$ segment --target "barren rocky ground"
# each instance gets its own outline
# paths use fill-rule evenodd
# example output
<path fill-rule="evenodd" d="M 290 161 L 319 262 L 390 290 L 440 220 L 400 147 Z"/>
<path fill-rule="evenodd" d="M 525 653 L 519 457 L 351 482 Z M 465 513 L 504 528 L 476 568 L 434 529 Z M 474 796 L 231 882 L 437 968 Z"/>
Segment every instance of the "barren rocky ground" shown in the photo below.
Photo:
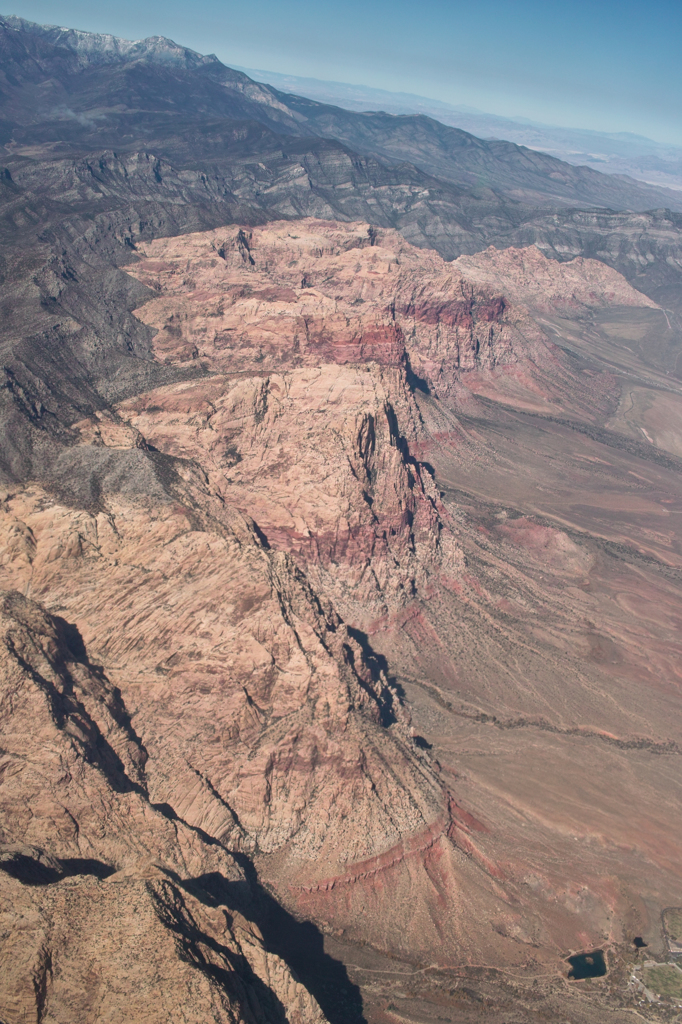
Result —
<path fill-rule="evenodd" d="M 673 996 L 644 993 L 642 958 L 667 959 L 663 912 L 682 905 L 679 704 L 682 468 L 678 224 L 673 212 L 550 208 L 509 212 L 515 192 L 482 195 L 380 160 L 405 130 L 375 140 L 376 154 L 360 158 L 314 132 L 277 150 L 267 133 L 290 125 L 292 107 L 220 65 L 159 40 L 88 63 L 103 45 L 2 22 L 3 44 L 13 60 L 2 194 L 2 446 L 0 462 L 0 1021 L 5 1024 L 135 1019 L 353 1024 L 408 1022 L 667 1021 L 677 1012 Z M 47 67 L 51 89 L 85 97 L 104 82 L 133 84 L 152 111 L 176 74 L 241 145 L 217 166 L 205 137 L 193 170 L 179 125 L 158 135 L 179 164 L 136 149 L 137 120 L 121 153 L 92 153 L 90 131 L 113 131 L 106 117 L 62 131 L 65 114 L 28 115 Z M 584 981 L 569 980 L 569 954 L 604 950 L 608 974 Z M 327 135 L 337 122 L 312 108 L 305 116 Z M 566 177 L 563 188 L 585 189 L 591 180 Z"/>

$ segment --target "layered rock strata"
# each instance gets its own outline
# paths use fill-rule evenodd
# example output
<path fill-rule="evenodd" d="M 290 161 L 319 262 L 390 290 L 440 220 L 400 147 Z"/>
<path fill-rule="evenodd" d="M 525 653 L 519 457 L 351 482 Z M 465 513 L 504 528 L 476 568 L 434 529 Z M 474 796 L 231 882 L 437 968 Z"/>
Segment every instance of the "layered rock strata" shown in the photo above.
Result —
<path fill-rule="evenodd" d="M 460 268 L 412 248 L 395 233 L 302 220 L 248 231 L 231 228 L 140 245 L 131 272 L 148 290 L 136 316 L 155 332 L 151 344 L 156 361 L 178 372 L 176 379 L 71 422 L 72 445 L 60 454 L 51 486 L 7 487 L 0 508 L 0 585 L 21 593 L 7 607 L 32 609 L 51 638 L 59 616 L 75 650 L 31 655 L 61 701 L 56 730 L 88 745 L 86 797 L 52 767 L 41 792 L 23 769 L 13 774 L 1 820 L 9 850 L 36 849 L 56 874 L 46 893 L 99 893 L 106 909 L 115 880 L 131 879 L 130 906 L 182 948 L 175 985 L 194 984 L 185 963 L 197 963 L 205 1000 L 225 1000 L 244 1015 L 242 988 L 230 994 L 220 979 L 231 957 L 244 956 L 243 986 L 281 974 L 267 989 L 303 1021 L 322 1012 L 255 937 L 251 946 L 228 924 L 221 939 L 181 883 L 213 875 L 243 885 L 245 857 L 280 901 L 322 928 L 405 956 L 450 965 L 466 962 L 528 965 L 530 947 L 540 959 L 597 934 L 619 898 L 598 878 L 586 914 L 569 898 L 556 905 L 554 880 L 529 888 L 496 836 L 495 825 L 459 794 L 456 770 L 442 768 L 413 728 L 401 689 L 386 670 L 408 657 L 405 636 L 415 643 L 414 662 L 439 684 L 452 666 L 446 655 L 467 613 L 490 622 L 504 602 L 495 589 L 503 564 L 482 563 L 456 509 L 445 502 L 423 453 L 442 441 L 468 464 L 491 459 L 482 440 L 459 420 L 485 393 L 516 407 L 557 411 L 568 398 L 586 422 L 613 405 L 609 374 L 579 374 L 533 316 L 532 268 L 537 264 L 567 305 L 640 304 L 638 294 L 599 266 L 550 269 L 536 251 L 508 254 L 505 266 L 484 253 L 479 266 L 495 265 L 495 281 L 470 281 Z M 575 544 L 529 525 L 527 540 L 574 573 L 587 571 Z M 86 498 L 77 502 L 58 481 L 85 464 L 92 466 Z M 111 878 L 75 882 L 62 865 L 85 860 L 103 865 Z M 10 698 L 4 705 L 8 734 L 32 735 L 26 716 Z M 498 529 L 504 543 L 526 537 L 519 525 Z M 506 296 L 503 270 L 516 283 L 515 302 Z M 8 657 L 20 649 L 8 624 Z M 17 813 L 30 803 L 40 814 Z"/>

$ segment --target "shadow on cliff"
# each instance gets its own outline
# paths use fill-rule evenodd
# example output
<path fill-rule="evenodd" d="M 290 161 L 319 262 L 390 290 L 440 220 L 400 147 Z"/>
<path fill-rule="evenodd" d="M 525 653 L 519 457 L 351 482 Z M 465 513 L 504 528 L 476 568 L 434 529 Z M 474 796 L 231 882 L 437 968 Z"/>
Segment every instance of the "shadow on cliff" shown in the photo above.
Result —
<path fill-rule="evenodd" d="M 188 959 L 198 965 L 204 973 L 212 977 L 223 990 L 244 1007 L 253 1009 L 253 995 L 260 1011 L 255 1014 L 257 1021 L 267 1021 L 273 1024 L 288 1024 L 289 1020 L 286 1007 L 273 989 L 255 973 L 246 957 L 223 945 L 214 938 L 198 928 L 190 913 L 179 911 L 177 904 L 173 901 L 164 907 L 164 916 L 167 924 L 173 929 L 184 948 Z M 209 948 L 229 966 L 229 970 L 220 966 L 206 956 L 205 947 Z M 200 893 L 196 883 L 183 886 L 197 897 Z M 250 999 L 247 988 L 252 990 Z"/>
<path fill-rule="evenodd" d="M 92 759 L 106 774 L 109 782 L 116 791 L 123 792 L 135 791 L 146 797 L 146 785 L 130 778 L 122 762 L 103 734 L 98 722 L 88 716 L 81 702 L 79 691 L 83 684 L 75 685 L 67 664 L 69 657 L 87 668 L 91 679 L 90 689 L 105 705 L 110 715 L 127 735 L 132 748 L 136 749 L 143 782 L 144 778 L 143 770 L 148 757 L 147 751 L 132 725 L 131 716 L 127 709 L 119 688 L 112 685 L 101 667 L 91 662 L 82 636 L 77 626 L 56 615 L 52 615 L 51 619 L 56 628 L 62 645 L 60 668 L 63 676 L 64 693 L 78 701 L 80 713 L 91 723 L 94 754 Z"/>
<path fill-rule="evenodd" d="M 245 855 L 233 853 L 233 857 L 238 861 L 249 882 L 251 900 L 245 904 L 243 883 L 231 882 L 218 873 L 208 874 L 184 883 L 199 898 L 208 898 L 216 903 L 238 906 L 242 913 L 259 927 L 267 949 L 282 958 L 317 1001 L 330 1024 L 367 1024 L 364 1014 L 360 989 L 350 980 L 345 965 L 324 951 L 324 936 L 313 923 L 299 921 L 286 911 L 260 883 L 255 868 Z"/>
<path fill-rule="evenodd" d="M 405 700 L 405 693 L 404 689 L 395 676 L 389 675 L 389 667 L 388 662 L 384 655 L 375 651 L 372 647 L 368 635 L 360 629 L 346 625 L 348 634 L 356 641 L 361 648 L 365 665 L 369 668 L 374 684 L 382 684 L 379 695 L 373 690 L 364 687 L 378 706 L 380 721 L 383 726 L 387 727 L 395 723 L 396 717 L 394 706 L 395 699 L 401 703 Z M 354 666 L 353 653 L 349 650 L 349 658 Z M 363 685 L 360 675 L 357 680 Z M 384 680 L 388 683 L 388 687 L 383 685 Z"/>
<path fill-rule="evenodd" d="M 98 860 L 90 858 L 53 858 L 36 848 L 28 848 L 22 849 L 6 849 L 0 851 L 0 870 L 15 879 L 26 885 L 39 886 L 52 884 L 66 877 L 85 875 L 105 879 L 115 872 L 115 867 Z"/>
<path fill-rule="evenodd" d="M 404 368 L 407 382 L 412 391 L 420 391 L 427 396 L 431 394 L 430 388 L 426 379 L 416 374 L 411 365 L 407 352 L 405 352 Z"/>

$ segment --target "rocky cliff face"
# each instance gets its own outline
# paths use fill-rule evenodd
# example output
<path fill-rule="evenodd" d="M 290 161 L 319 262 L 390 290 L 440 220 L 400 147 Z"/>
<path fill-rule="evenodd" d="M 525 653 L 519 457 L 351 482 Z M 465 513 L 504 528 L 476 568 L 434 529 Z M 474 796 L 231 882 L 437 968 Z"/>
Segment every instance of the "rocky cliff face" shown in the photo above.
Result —
<path fill-rule="evenodd" d="M 176 500 L 163 510 L 109 505 L 105 514 L 75 512 L 37 492 L 6 497 L 3 545 L 13 556 L 4 573 L 54 607 L 56 595 L 65 620 L 79 622 L 88 656 L 106 665 L 120 717 L 139 740 L 133 751 L 144 764 L 144 778 L 126 801 L 140 805 L 141 824 L 128 812 L 125 831 L 119 836 L 117 799 L 86 781 L 74 793 L 43 772 L 40 796 L 23 773 L 5 791 L 4 835 L 14 844 L 40 846 L 54 856 L 97 861 L 109 871 L 124 871 L 140 862 L 140 843 L 169 876 L 199 880 L 213 873 L 237 881 L 241 876 L 226 850 L 252 857 L 284 903 L 352 936 L 364 933 L 358 904 L 370 890 L 377 919 L 368 936 L 384 944 L 376 928 L 386 929 L 391 949 L 424 949 L 435 939 L 429 920 L 429 862 L 437 863 L 447 887 L 458 889 L 473 870 L 473 882 L 488 900 L 491 867 L 468 837 L 470 829 L 429 756 L 412 738 L 407 711 L 374 658 L 318 599 L 285 555 L 267 552 L 247 522 L 231 513 L 232 527 Z M 81 690 L 75 690 L 76 725 L 67 720 L 62 731 L 90 731 L 115 770 L 122 771 L 76 704 Z M 411 890 L 422 893 L 423 913 L 415 917 L 401 902 Z M 13 704 L 7 722 L 24 740 L 29 731 Z M 149 815 L 172 834 L 166 844 L 143 824 Z M 26 821 L 17 812 L 26 802 L 46 808 Z M 454 955 L 458 931 L 449 930 L 445 958 Z M 194 841 L 202 850 L 193 860 L 182 845 Z M 74 670 L 56 688 L 71 689 Z M 112 746 L 118 735 L 107 721 Z"/>
<path fill-rule="evenodd" d="M 35 596 L 72 587 L 72 616 L 79 618 L 108 578 L 108 595 L 101 594 L 101 616 L 112 601 L 124 617 L 83 634 L 94 656 L 111 666 L 112 679 L 127 689 L 132 670 L 142 690 L 146 724 L 145 750 L 157 749 L 164 766 L 158 778 L 149 759 L 144 772 L 154 803 L 172 807 L 176 815 L 236 849 L 271 851 L 291 842 L 292 855 L 305 856 L 321 871 L 336 867 L 339 858 L 363 858 L 425 823 L 441 805 L 441 794 L 433 773 L 411 749 L 397 698 L 379 674 L 375 679 L 359 645 L 330 611 L 326 616 L 315 596 L 284 555 L 270 554 L 239 514 L 208 520 L 196 507 L 184 508 L 177 502 L 156 510 L 125 507 L 104 517 L 55 508 L 42 520 L 49 533 L 40 530 L 40 508 L 46 497 L 37 494 L 20 508 L 10 496 L 7 509 L 14 531 L 36 539 L 26 570 Z M 400 776 L 406 789 L 401 819 L 372 805 L 376 793 L 387 801 Z M 168 750 L 167 737 L 189 701 L 194 707 L 187 734 Z M 148 602 L 134 594 L 151 571 Z M 359 825 L 370 814 L 367 801 L 373 806 L 374 827 L 370 833 Z M 383 721 L 397 721 L 393 732 L 376 727 Z M 370 736 L 381 745 L 373 755 Z M 394 765 L 389 777 L 384 778 L 387 763 Z M 345 836 L 341 844 L 334 820 Z"/>
<path fill-rule="evenodd" d="M 597 260 L 579 257 L 564 263 L 548 260 L 536 246 L 519 249 L 511 248 L 500 250 L 491 247 L 473 256 L 460 256 L 453 264 L 468 280 L 488 289 L 499 290 L 511 302 L 524 304 L 534 310 L 555 315 L 572 315 L 614 305 L 656 308 L 656 303 L 628 284 L 620 274 Z"/>
<path fill-rule="evenodd" d="M 255 229 L 216 230 L 138 245 L 128 273 L 139 282 L 136 318 L 147 327 L 154 363 L 177 377 L 72 421 L 49 484 L 6 487 L 0 517 L 6 622 L 5 777 L 2 810 L 8 861 L 48 875 L 48 888 L 26 890 L 20 877 L 10 882 L 38 924 L 22 939 L 27 967 L 12 992 L 36 976 L 36 999 L 73 1007 L 85 1020 L 95 1004 L 73 994 L 85 930 L 69 939 L 70 959 L 63 960 L 64 906 L 101 907 L 114 948 L 131 915 L 170 952 L 167 970 L 179 1004 L 194 985 L 213 1013 L 274 1014 L 278 999 L 291 1019 L 322 1020 L 317 1004 L 243 918 L 257 919 L 257 899 L 244 865 L 250 863 L 282 904 L 328 931 L 398 954 L 451 966 L 466 960 L 524 965 L 530 942 L 550 958 L 555 944 L 595 936 L 613 898 L 601 881 L 580 915 L 570 901 L 548 914 L 554 880 L 529 891 L 467 787 L 468 802 L 411 724 L 409 709 L 390 669 L 406 656 L 405 637 L 416 638 L 420 672 L 455 636 L 432 610 L 489 615 L 501 599 L 485 569 L 472 562 L 473 542 L 422 458 L 439 437 L 468 460 L 489 459 L 484 443 L 459 421 L 486 394 L 522 407 L 555 409 L 570 395 L 573 410 L 589 420 L 601 404 L 612 408 L 607 374 L 583 376 L 532 315 L 540 280 L 558 309 L 598 310 L 617 299 L 621 307 L 648 310 L 653 306 L 604 266 L 582 261 L 561 267 L 532 250 L 482 255 L 463 266 L 413 248 L 393 231 L 301 220 Z M 502 543 L 525 547 L 571 578 L 590 569 L 579 549 L 560 533 L 530 525 L 498 528 Z M 100 987 L 131 969 L 113 955 L 106 967 L 91 967 Z M 214 877 L 222 879 L 218 907 L 204 886 Z M 52 942 L 59 971 L 34 966 L 46 962 Z M 67 483 L 77 466 L 80 498 Z M 395 637 L 395 658 L 386 656 L 386 637 Z M 86 879 L 72 865 L 95 864 Z M 493 932 L 481 931 L 480 918 L 496 922 Z"/>
<path fill-rule="evenodd" d="M 593 260 L 561 265 L 544 258 L 538 250 L 510 251 L 499 257 L 493 280 L 485 280 L 486 257 L 468 258 L 472 281 L 435 254 L 417 251 L 392 232 L 304 221 L 251 230 L 209 233 L 156 242 L 139 250 L 145 256 L 129 270 L 156 295 L 137 311 L 140 320 L 156 330 L 153 343 L 156 358 L 174 366 L 200 366 L 217 377 L 154 391 L 121 405 L 122 415 L 157 449 L 171 455 L 200 459 L 220 495 L 253 515 L 270 544 L 297 554 L 316 574 L 334 565 L 335 600 L 356 625 L 381 616 L 425 584 L 429 571 L 455 572 L 462 559 L 439 524 L 439 503 L 430 471 L 411 456 L 426 436 L 416 394 L 432 393 L 453 408 L 473 393 L 497 394 L 532 408 L 559 408 L 567 392 L 589 414 L 595 403 L 603 403 L 594 386 L 572 373 L 565 358 L 517 298 L 533 304 L 543 288 L 555 303 L 588 311 L 616 300 L 626 306 L 654 306 L 614 272 Z M 341 566 L 346 574 L 344 597 L 339 590 Z M 451 415 L 448 430 L 458 431 Z"/>
<path fill-rule="evenodd" d="M 615 304 L 654 307 L 654 302 L 634 290 L 620 275 L 594 260 L 577 260 L 563 265 L 546 259 L 537 248 L 494 250 L 447 264 L 437 254 L 418 252 L 393 231 L 301 220 L 261 228 L 160 240 L 140 249 L 146 259 L 129 271 L 161 297 L 146 304 L 140 318 L 159 331 L 154 343 L 157 358 L 171 362 L 208 358 L 212 369 L 266 370 L 275 366 L 376 361 L 383 365 L 411 364 L 434 389 L 459 379 L 462 373 L 525 361 L 552 362 L 555 350 L 528 316 L 527 306 L 544 311 L 579 310 Z"/>
<path fill-rule="evenodd" d="M 679 300 L 680 214 L 620 211 L 630 187 L 415 119 L 360 118 L 285 97 L 162 38 L 131 43 L 0 20 L 4 170 L 0 175 L 0 484 L 0 900 L 0 1020 L 188 1019 L 389 1024 L 440 1018 L 620 1024 L 625 1011 L 656 1016 L 627 990 L 635 934 L 662 956 L 661 908 L 682 905 L 679 694 L 680 488 Z M 568 982 L 565 955 L 603 946 L 610 974 L 590 989 Z M 557 206 L 609 201 L 611 211 Z"/>
<path fill-rule="evenodd" d="M 325 1021 L 317 1004 L 280 959 L 265 950 L 260 933 L 240 912 L 248 886 L 241 869 L 225 848 L 152 801 L 145 772 L 149 755 L 131 724 L 129 710 L 100 667 L 91 664 L 79 631 L 14 590 L 0 594 L 0 716 L 2 744 L 0 803 L 1 1005 L 3 1018 L 12 1024 L 34 1019 L 125 1020 L 132 1014 L 165 1021 L 176 1006 L 185 1006 L 187 1019 L 252 1022 L 269 1020 Z M 197 880 L 207 874 L 223 879 L 223 891 L 236 890 L 236 902 L 209 901 Z"/>

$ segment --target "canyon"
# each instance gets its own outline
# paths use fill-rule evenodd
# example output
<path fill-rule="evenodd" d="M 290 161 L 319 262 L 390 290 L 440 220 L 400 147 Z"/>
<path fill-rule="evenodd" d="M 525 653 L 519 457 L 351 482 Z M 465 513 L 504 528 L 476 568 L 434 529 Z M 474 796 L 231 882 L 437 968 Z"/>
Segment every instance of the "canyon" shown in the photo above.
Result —
<path fill-rule="evenodd" d="M 682 905 L 679 758 L 682 410 L 679 213 L 646 208 L 553 207 L 557 193 L 510 174 L 507 196 L 465 190 L 467 169 L 450 146 L 460 182 L 387 162 L 404 123 L 352 154 L 346 112 L 308 111 L 335 139 L 291 132 L 297 103 L 163 39 L 131 44 L 3 20 L 4 47 L 14 46 L 0 220 L 3 241 L 0 502 L 0 963 L 2 1024 L 130 1019 L 361 1024 L 434 1021 L 495 1022 L 664 1020 L 674 1011 L 664 996 L 646 1003 L 629 984 L 640 939 L 654 959 L 667 957 L 663 911 Z M 53 97 L 36 120 L 25 113 L 49 66 L 51 89 L 80 95 L 150 76 L 143 122 L 123 112 L 68 119 Z M 191 138 L 176 119 L 157 156 L 136 147 L 173 76 L 199 90 L 213 123 L 191 167 Z M 608 973 L 587 983 L 569 979 L 569 955 L 603 949 Z M 94 151 L 93 134 L 106 146 L 125 127 L 131 146 Z M 604 177 L 591 199 L 626 187 Z"/>

